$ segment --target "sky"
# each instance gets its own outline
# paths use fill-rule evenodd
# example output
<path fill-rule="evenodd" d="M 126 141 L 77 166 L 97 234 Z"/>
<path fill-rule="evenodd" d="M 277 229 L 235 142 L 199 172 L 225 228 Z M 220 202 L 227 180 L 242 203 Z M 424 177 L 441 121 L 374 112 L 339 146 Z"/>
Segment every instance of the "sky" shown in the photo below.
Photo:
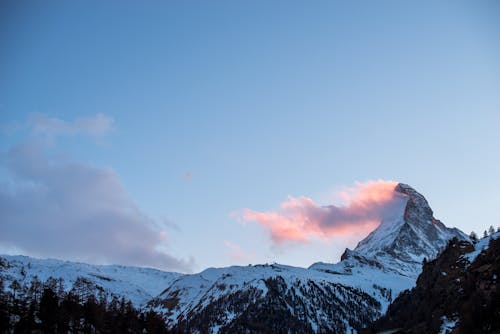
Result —
<path fill-rule="evenodd" d="M 317 261 L 337 262 L 346 247 L 352 248 L 376 226 L 393 200 L 389 189 L 399 182 L 408 183 L 427 198 L 437 218 L 468 233 L 500 225 L 499 200 L 500 164 L 500 3 L 482 1 L 312 1 L 22 1 L 1 1 L 0 10 L 0 252 L 99 263 L 115 263 L 144 266 L 191 273 L 210 267 L 276 262 L 305 267 Z"/>

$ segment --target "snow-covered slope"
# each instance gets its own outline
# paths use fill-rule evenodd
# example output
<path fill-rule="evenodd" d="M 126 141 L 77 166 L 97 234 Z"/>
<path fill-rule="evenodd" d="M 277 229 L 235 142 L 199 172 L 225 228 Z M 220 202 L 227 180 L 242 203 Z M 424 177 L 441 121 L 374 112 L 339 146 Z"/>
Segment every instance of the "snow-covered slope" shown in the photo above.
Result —
<path fill-rule="evenodd" d="M 197 319 L 214 332 L 221 328 L 239 330 L 233 327 L 247 310 L 268 304 L 277 281 L 279 284 L 281 301 L 273 301 L 294 315 L 300 315 L 300 319 L 310 326 L 313 331 L 334 331 L 360 328 L 362 324 L 375 319 L 385 311 L 393 296 L 415 284 L 413 279 L 390 272 L 384 272 L 370 265 L 357 264 L 351 268 L 346 260 L 340 272 L 332 272 L 328 270 L 320 270 L 319 264 L 312 269 L 292 267 L 278 264 L 249 266 L 245 267 L 236 266 L 225 268 L 211 268 L 197 274 L 180 277 L 172 285 L 150 304 L 156 311 L 164 314 L 168 324 L 174 326 L 180 322 L 182 330 L 196 331 L 201 329 L 196 325 Z"/>
<path fill-rule="evenodd" d="M 35 276 L 43 282 L 49 278 L 62 279 L 64 289 L 69 291 L 78 278 L 83 279 L 90 289 L 97 291 L 101 290 L 109 296 L 125 297 L 127 300 L 131 300 L 135 306 L 139 307 L 157 295 L 182 274 L 161 271 L 155 269 L 114 265 L 94 265 L 50 259 L 36 259 L 31 257 L 2 255 L 0 259 L 0 277 L 7 288 L 12 281 L 16 280 L 20 283 L 30 283 Z"/>
<path fill-rule="evenodd" d="M 464 255 L 463 254 L 463 258 L 467 260 L 469 264 L 474 262 L 479 255 L 483 252 L 487 250 L 491 239 L 495 239 L 495 240 L 500 238 L 500 232 L 496 232 L 490 235 L 491 236 L 484 237 L 473 244 L 475 250 L 471 252 Z"/>
<path fill-rule="evenodd" d="M 394 216 L 381 222 L 381 225 L 358 244 L 354 251 L 359 254 L 376 260 L 390 268 L 399 270 L 402 274 L 409 275 L 416 278 L 420 272 L 423 258 L 433 259 L 446 245 L 449 240 L 456 236 L 459 240 L 468 240 L 467 235 L 455 228 L 448 228 L 433 216 L 433 212 L 425 198 L 410 186 L 400 183 L 395 189 L 396 193 L 406 199 L 405 203 Z"/>

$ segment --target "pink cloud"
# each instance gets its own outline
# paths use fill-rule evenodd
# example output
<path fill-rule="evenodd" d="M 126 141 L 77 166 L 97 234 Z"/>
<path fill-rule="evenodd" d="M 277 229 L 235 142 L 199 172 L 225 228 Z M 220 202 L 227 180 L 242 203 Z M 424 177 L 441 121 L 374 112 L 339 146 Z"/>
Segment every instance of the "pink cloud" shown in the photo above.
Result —
<path fill-rule="evenodd" d="M 234 260 L 242 261 L 249 260 L 253 259 L 255 256 L 255 254 L 251 254 L 243 252 L 239 246 L 228 241 L 225 241 L 224 244 L 227 247 L 226 254 L 228 257 Z"/>
<path fill-rule="evenodd" d="M 338 206 L 334 205 L 324 206 L 319 206 L 311 199 L 307 197 L 296 198 L 289 196 L 288 200 L 280 204 L 279 209 L 275 212 L 262 212 L 246 209 L 242 211 L 242 218 L 246 221 L 254 221 L 258 223 L 268 231 L 273 241 L 279 243 L 289 241 L 308 242 L 312 237 L 327 238 L 338 236 L 348 236 L 360 234 L 367 234 L 378 226 L 382 220 L 393 212 L 395 208 L 401 205 L 404 195 L 394 191 L 398 182 L 379 180 L 362 183 L 357 182 L 354 187 L 345 189 L 337 194 L 343 199 L 346 205 Z"/>

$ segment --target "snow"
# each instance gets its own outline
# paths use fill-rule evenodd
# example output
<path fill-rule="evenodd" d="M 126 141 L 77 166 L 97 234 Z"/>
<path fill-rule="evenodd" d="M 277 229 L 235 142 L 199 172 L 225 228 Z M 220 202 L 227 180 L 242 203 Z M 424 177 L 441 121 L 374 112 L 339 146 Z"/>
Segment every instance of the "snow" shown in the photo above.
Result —
<path fill-rule="evenodd" d="M 20 282 L 30 283 L 35 276 L 43 282 L 50 277 L 64 279 L 63 283 L 65 290 L 70 290 L 74 282 L 80 277 L 84 278 L 102 287 L 105 291 L 117 296 L 119 298 L 124 297 L 129 300 L 138 308 L 155 296 L 159 294 L 170 284 L 182 274 L 161 271 L 156 269 L 115 265 L 94 265 L 50 259 L 38 259 L 25 256 L 18 256 L 2 255 L 0 258 L 4 260 L 7 264 L 7 268 L 3 268 L 0 273 L 7 283 L 16 280 Z"/>
<path fill-rule="evenodd" d="M 279 264 L 248 266 L 233 266 L 225 268 L 210 268 L 197 274 L 187 275 L 180 277 L 165 291 L 157 298 L 161 300 L 173 297 L 178 298 L 178 304 L 170 310 L 155 308 L 155 310 L 163 313 L 170 323 L 174 323 L 180 315 L 184 317 L 194 311 L 201 310 L 213 301 L 217 300 L 227 294 L 229 290 L 234 291 L 247 291 L 251 288 L 261 292 L 256 296 L 263 296 L 268 292 L 264 281 L 270 278 L 282 277 L 288 288 L 301 285 L 307 289 L 307 282 L 312 281 L 318 283 L 318 288 L 323 289 L 326 284 L 338 284 L 340 288 L 346 286 L 359 289 L 373 297 L 381 303 L 381 312 L 385 312 L 392 299 L 404 290 L 413 287 L 416 279 L 398 274 L 392 271 L 384 271 L 379 268 L 350 259 L 337 264 L 318 263 L 308 268 L 293 267 Z M 303 296 L 300 289 L 296 289 L 297 297 L 306 300 L 311 296 Z M 236 315 L 226 313 L 225 322 L 230 322 Z M 382 288 L 390 291 L 392 298 L 382 293 Z M 310 319 L 312 328 L 317 328 L 316 320 Z M 215 333 L 218 327 L 210 330 Z M 318 320 L 322 314 L 317 314 Z"/>
<path fill-rule="evenodd" d="M 382 312 L 384 312 L 392 300 L 388 300 L 386 297 L 382 296 L 380 289 L 375 288 L 374 285 L 390 290 L 393 299 L 404 290 L 412 288 L 415 284 L 416 280 L 412 277 L 399 274 L 389 268 L 379 267 L 364 263 L 352 258 L 350 258 L 335 264 L 317 263 L 312 265 L 310 269 L 324 272 L 329 275 L 328 279 L 332 282 L 358 288 L 375 297 L 382 305 Z"/>
<path fill-rule="evenodd" d="M 375 260 L 385 267 L 397 271 L 401 274 L 415 278 L 420 274 L 423 258 L 434 259 L 440 251 L 445 247 L 448 241 L 454 237 L 467 240 L 467 236 L 457 229 L 447 227 L 433 217 L 433 213 L 424 197 L 409 186 L 399 183 L 396 189 L 396 193 L 399 197 L 392 205 L 390 215 L 386 215 L 378 228 L 372 232 L 358 244 L 354 251 L 358 255 Z"/>
<path fill-rule="evenodd" d="M 368 235 L 365 239 L 361 241 L 355 249 L 358 252 L 364 255 L 373 256 L 390 245 L 394 240 L 395 236 L 404 223 L 404 211 L 409 198 L 406 196 L 402 196 L 395 207 L 391 217 L 386 217 L 376 229 Z"/>
<path fill-rule="evenodd" d="M 474 245 L 474 251 L 468 253 L 462 256 L 465 259 L 469 262 L 469 264 L 473 263 L 478 256 L 485 250 L 487 249 L 489 244 L 490 238 L 496 239 L 500 237 L 500 232 L 496 232 L 496 233 L 478 240 Z"/>
<path fill-rule="evenodd" d="M 458 318 L 449 319 L 445 316 L 444 315 L 441 319 L 443 322 L 441 326 L 439 334 L 444 334 L 451 333 L 452 331 L 458 323 Z"/>

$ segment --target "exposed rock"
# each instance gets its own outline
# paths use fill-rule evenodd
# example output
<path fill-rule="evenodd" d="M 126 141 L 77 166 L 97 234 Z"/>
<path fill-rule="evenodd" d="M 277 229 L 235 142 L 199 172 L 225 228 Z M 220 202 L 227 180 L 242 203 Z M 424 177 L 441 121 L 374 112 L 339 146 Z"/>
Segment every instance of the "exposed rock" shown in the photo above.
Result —
<path fill-rule="evenodd" d="M 358 244 L 354 251 L 366 257 L 373 257 L 390 268 L 397 269 L 403 274 L 415 277 L 420 273 L 421 264 L 424 259 L 433 259 L 445 246 L 448 241 L 455 237 L 461 240 L 469 240 L 467 236 L 459 230 L 454 228 L 448 228 L 433 216 L 433 212 L 424 196 L 406 184 L 399 183 L 394 190 L 407 202 L 401 207 L 402 213 L 394 218 L 382 221 L 381 225 Z"/>

